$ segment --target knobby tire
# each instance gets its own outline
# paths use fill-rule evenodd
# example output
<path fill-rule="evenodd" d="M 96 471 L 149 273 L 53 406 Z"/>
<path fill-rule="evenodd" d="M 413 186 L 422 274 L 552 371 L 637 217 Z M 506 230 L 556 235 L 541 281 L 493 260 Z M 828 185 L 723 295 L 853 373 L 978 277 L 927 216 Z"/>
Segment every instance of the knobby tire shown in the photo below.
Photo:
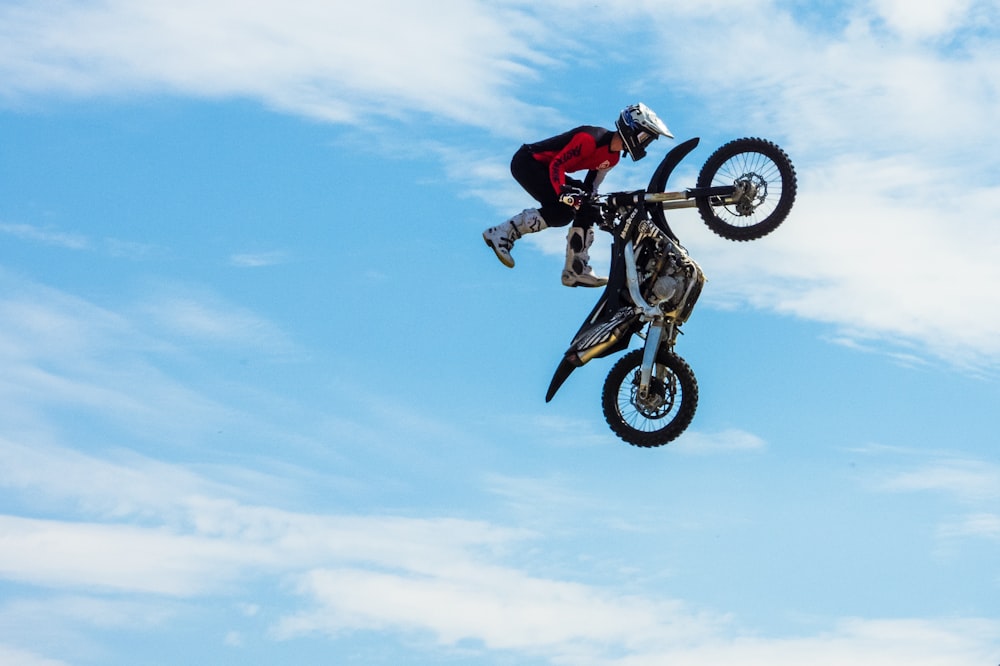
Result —
<path fill-rule="evenodd" d="M 646 448 L 662 446 L 674 440 L 684 432 L 693 419 L 698 404 L 698 387 L 696 378 L 689 365 L 680 357 L 665 348 L 661 348 L 657 356 L 654 375 L 659 383 L 658 388 L 667 405 L 662 414 L 645 414 L 636 402 L 635 391 L 643 355 L 643 349 L 632 350 L 622 357 L 612 368 L 605 381 L 602 397 L 604 415 L 609 426 L 622 440 L 634 446 Z"/>
<path fill-rule="evenodd" d="M 726 205 L 711 197 L 699 197 L 696 202 L 700 215 L 707 226 L 720 237 L 735 241 L 756 240 L 772 232 L 785 220 L 791 209 L 797 193 L 797 175 L 789 157 L 776 143 L 760 138 L 742 138 L 731 141 L 717 149 L 706 161 L 699 174 L 697 188 L 734 185 L 743 178 L 762 188 L 761 196 L 745 207 Z"/>

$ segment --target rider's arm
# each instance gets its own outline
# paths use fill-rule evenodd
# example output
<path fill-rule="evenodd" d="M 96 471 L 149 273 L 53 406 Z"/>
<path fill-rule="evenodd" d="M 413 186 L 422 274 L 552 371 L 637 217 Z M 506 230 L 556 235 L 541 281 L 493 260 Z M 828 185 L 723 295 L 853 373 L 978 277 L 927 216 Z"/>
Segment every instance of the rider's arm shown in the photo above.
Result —
<path fill-rule="evenodd" d="M 578 164 L 585 158 L 593 153 L 596 148 L 596 142 L 590 134 L 585 132 L 577 132 L 563 149 L 554 156 L 549 165 L 549 174 L 550 180 L 556 193 L 560 193 L 566 182 L 566 172 L 578 170 Z"/>
<path fill-rule="evenodd" d="M 585 186 L 584 189 L 593 194 L 596 194 L 600 185 L 610 169 L 590 170 L 584 182 Z"/>

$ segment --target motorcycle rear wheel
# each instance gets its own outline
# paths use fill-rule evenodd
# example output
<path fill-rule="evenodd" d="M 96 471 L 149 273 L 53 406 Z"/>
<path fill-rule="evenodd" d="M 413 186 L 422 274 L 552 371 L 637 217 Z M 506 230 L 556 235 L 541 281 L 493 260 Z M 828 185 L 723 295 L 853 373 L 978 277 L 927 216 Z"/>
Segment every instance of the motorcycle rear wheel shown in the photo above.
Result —
<path fill-rule="evenodd" d="M 681 357 L 662 347 L 656 359 L 649 395 L 644 398 L 638 395 L 639 376 L 643 353 L 642 349 L 631 350 L 613 366 L 604 383 L 602 402 L 605 418 L 613 432 L 626 442 L 637 447 L 649 448 L 665 445 L 680 436 L 692 422 L 698 401 L 698 385 L 691 367 Z"/>
<path fill-rule="evenodd" d="M 699 197 L 696 201 L 701 218 L 713 232 L 729 240 L 740 241 L 756 240 L 774 231 L 784 220 L 792 208 L 797 193 L 797 175 L 789 157 L 776 143 L 760 138 L 742 138 L 731 141 L 717 149 L 706 161 L 701 170 L 697 182 L 699 188 L 746 184 L 751 194 L 736 203 L 725 205 L 716 197 Z"/>

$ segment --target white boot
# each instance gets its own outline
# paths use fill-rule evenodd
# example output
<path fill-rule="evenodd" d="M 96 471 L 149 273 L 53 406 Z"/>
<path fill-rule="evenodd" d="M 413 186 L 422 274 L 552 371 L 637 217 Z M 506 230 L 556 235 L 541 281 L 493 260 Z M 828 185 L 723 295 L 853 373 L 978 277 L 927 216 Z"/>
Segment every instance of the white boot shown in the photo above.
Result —
<path fill-rule="evenodd" d="M 513 268 L 514 260 L 510 253 L 515 241 L 521 238 L 524 234 L 538 232 L 548 227 L 546 223 L 537 209 L 527 209 L 499 225 L 489 228 L 483 232 L 484 242 L 493 249 L 498 259 L 506 266 Z"/>
<path fill-rule="evenodd" d="M 566 263 L 562 275 L 562 283 L 566 286 L 574 287 L 578 286 L 593 287 L 599 287 L 607 284 L 608 278 L 597 276 L 589 264 L 589 250 L 594 241 L 594 232 L 592 227 L 585 230 L 578 227 L 571 227 L 567 235 Z"/>

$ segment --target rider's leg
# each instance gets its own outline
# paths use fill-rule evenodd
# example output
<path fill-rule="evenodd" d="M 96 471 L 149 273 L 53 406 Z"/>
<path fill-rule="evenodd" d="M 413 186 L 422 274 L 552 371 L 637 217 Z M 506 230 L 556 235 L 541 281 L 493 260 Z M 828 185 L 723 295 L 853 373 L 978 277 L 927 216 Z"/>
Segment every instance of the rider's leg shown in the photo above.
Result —
<path fill-rule="evenodd" d="M 510 253 L 514 242 L 527 233 L 534 233 L 549 227 L 558 227 L 569 223 L 572 218 L 572 210 L 560 202 L 551 184 L 547 164 L 536 160 L 528 147 L 524 146 L 513 155 L 510 168 L 512 176 L 540 205 L 536 208 L 527 209 L 503 223 L 483 231 L 483 237 L 487 245 L 493 249 L 498 259 L 506 266 L 514 267 L 514 260 Z"/>
<path fill-rule="evenodd" d="M 593 226 L 583 227 L 572 225 L 567 235 L 566 260 L 564 269 L 562 273 L 562 283 L 566 286 L 574 287 L 578 286 L 593 287 L 599 287 L 607 284 L 608 278 L 596 275 L 589 263 L 589 250 L 593 243 L 595 238 Z"/>
<path fill-rule="evenodd" d="M 506 266 L 514 267 L 514 260 L 510 253 L 515 241 L 528 233 L 533 233 L 543 230 L 548 226 L 538 209 L 531 208 L 523 211 L 497 226 L 491 227 L 483 232 L 484 242 L 493 249 L 498 259 Z"/>

